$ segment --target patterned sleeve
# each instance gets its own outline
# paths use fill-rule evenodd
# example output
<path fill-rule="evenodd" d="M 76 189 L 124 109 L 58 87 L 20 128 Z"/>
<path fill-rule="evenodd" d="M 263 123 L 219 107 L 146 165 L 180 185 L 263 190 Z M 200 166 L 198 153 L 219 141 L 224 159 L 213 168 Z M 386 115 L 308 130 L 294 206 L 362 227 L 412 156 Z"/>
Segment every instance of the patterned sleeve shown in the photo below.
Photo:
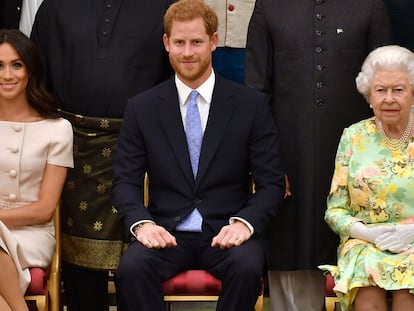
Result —
<path fill-rule="evenodd" d="M 50 164 L 67 167 L 73 168 L 74 164 L 73 155 L 73 132 L 72 127 L 69 121 L 61 118 L 56 120 L 53 122 L 52 137 L 48 153 L 47 163 Z"/>
<path fill-rule="evenodd" d="M 349 231 L 352 224 L 357 220 L 352 216 L 352 212 L 350 208 L 350 199 L 348 183 L 350 182 L 349 179 L 348 169 L 350 160 L 352 156 L 352 140 L 348 129 L 345 129 L 342 135 L 337 151 L 335 162 L 335 167 L 334 174 L 332 179 L 330 192 L 327 201 L 327 209 L 325 213 L 325 220 L 333 231 L 338 234 L 342 238 L 347 238 L 349 235 Z"/>

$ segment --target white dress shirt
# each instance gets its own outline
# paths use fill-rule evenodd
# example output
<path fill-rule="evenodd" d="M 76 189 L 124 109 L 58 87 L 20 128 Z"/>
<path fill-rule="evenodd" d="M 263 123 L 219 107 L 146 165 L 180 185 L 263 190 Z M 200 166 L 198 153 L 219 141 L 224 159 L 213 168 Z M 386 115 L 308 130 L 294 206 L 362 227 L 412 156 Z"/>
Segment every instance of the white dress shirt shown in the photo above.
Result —
<path fill-rule="evenodd" d="M 30 37 L 31 32 L 36 13 L 43 0 L 23 0 L 22 3 L 21 13 L 19 25 L 19 29 L 25 34 L 29 37 Z"/>

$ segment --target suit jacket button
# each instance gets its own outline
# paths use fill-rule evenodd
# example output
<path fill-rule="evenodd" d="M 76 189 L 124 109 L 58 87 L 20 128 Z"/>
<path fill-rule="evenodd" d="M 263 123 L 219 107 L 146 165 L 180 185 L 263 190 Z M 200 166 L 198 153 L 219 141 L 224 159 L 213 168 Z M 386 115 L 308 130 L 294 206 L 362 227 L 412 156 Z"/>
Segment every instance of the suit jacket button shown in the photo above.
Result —
<path fill-rule="evenodd" d="M 177 222 L 181 221 L 181 217 L 179 216 L 177 216 L 173 219 Z"/>
<path fill-rule="evenodd" d="M 325 102 L 322 98 L 318 98 L 316 101 L 316 105 L 319 107 L 322 107 L 325 103 Z"/>
<path fill-rule="evenodd" d="M 197 197 L 194 201 L 195 204 L 197 205 L 201 204 L 202 200 L 198 198 Z"/>

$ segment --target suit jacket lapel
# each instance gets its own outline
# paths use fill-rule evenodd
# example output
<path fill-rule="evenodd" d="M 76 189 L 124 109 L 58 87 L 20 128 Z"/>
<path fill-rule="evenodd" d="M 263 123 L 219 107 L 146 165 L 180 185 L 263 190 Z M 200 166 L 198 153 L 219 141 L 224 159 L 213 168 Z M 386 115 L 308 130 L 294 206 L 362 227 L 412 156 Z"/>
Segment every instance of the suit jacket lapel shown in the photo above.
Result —
<path fill-rule="evenodd" d="M 188 149 L 180 111 L 177 91 L 174 82 L 173 77 L 168 84 L 166 84 L 165 92 L 160 92 L 160 100 L 157 106 L 159 116 L 171 149 L 175 155 L 178 162 L 185 176 L 191 185 L 194 185 L 194 181 Z"/>
<path fill-rule="evenodd" d="M 203 139 L 196 182 L 196 186 L 199 184 L 205 174 L 226 130 L 226 127 L 232 116 L 236 103 L 231 99 L 235 98 L 232 92 L 229 92 L 229 88 L 225 87 L 227 82 L 220 77 L 216 75 L 216 81 L 211 103 L 208 120 Z"/>

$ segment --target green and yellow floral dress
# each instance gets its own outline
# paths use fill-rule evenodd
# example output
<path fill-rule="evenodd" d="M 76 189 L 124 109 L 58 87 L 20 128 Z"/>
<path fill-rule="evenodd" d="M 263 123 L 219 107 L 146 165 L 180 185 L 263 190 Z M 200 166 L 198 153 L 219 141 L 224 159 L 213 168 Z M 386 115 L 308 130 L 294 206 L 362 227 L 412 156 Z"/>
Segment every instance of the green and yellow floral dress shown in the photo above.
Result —
<path fill-rule="evenodd" d="M 414 248 L 399 254 L 379 250 L 375 245 L 362 240 L 350 238 L 349 233 L 351 225 L 357 221 L 361 221 L 368 226 L 383 225 L 392 225 L 406 223 L 414 223 L 414 139 L 411 138 L 408 144 L 397 150 L 391 150 L 384 145 L 375 124 L 375 119 L 371 118 L 359 122 L 345 129 L 339 144 L 336 157 L 335 169 L 325 215 L 325 219 L 333 231 L 339 235 L 341 240 L 338 249 L 338 266 L 322 265 L 320 269 L 330 271 L 334 277 L 336 285 L 334 289 L 340 299 L 341 310 L 350 310 L 359 287 L 377 286 L 386 290 L 410 289 L 414 294 Z"/>

